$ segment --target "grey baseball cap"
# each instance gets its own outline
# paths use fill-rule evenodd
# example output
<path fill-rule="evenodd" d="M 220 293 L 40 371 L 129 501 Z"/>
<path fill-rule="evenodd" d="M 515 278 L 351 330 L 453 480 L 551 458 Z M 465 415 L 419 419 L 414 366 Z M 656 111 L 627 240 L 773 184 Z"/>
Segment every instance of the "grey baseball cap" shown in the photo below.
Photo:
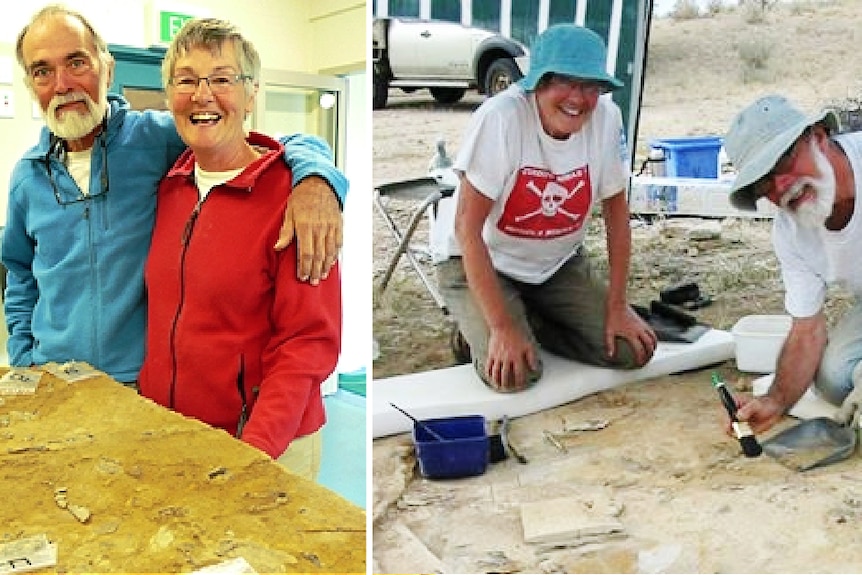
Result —
<path fill-rule="evenodd" d="M 738 171 L 730 192 L 730 203 L 739 210 L 756 211 L 756 200 L 753 185 L 771 171 L 781 157 L 794 143 L 808 127 L 821 123 L 832 133 L 837 131 L 839 124 L 837 116 L 829 109 L 808 117 L 786 98 L 778 95 L 769 95 L 760 98 L 739 113 L 734 119 L 724 140 L 724 147 L 730 161 Z"/>
<path fill-rule="evenodd" d="M 574 24 L 556 24 L 543 31 L 534 41 L 530 50 L 530 61 L 528 74 L 518 83 L 527 91 L 534 91 L 544 74 L 555 73 L 581 79 L 602 82 L 610 91 L 622 87 L 624 83 L 606 72 L 607 54 L 604 42 L 600 36 L 591 30 Z"/>

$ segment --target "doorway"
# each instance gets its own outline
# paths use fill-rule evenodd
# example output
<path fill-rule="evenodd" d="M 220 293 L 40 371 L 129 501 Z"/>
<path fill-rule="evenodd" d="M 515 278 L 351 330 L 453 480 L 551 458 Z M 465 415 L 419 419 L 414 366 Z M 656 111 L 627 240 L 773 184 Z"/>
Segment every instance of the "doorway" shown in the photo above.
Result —
<path fill-rule="evenodd" d="M 318 136 L 327 142 L 332 150 L 336 166 L 343 170 L 345 155 L 345 99 L 347 83 L 343 78 L 264 69 L 262 73 L 256 108 L 252 122 L 255 129 L 273 136 L 301 133 Z"/>

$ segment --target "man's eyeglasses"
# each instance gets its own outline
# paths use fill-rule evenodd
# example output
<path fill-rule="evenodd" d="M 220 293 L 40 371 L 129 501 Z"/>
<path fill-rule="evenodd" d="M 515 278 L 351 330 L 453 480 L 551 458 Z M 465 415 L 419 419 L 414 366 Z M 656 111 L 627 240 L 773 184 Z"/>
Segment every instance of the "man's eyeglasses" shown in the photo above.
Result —
<path fill-rule="evenodd" d="M 103 130 L 99 137 L 102 156 L 102 167 L 100 179 L 101 187 L 100 191 L 94 194 L 80 193 L 76 196 L 62 195 L 58 187 L 53 173 L 51 169 L 51 156 L 54 155 L 61 157 L 65 152 L 63 141 L 57 138 L 50 146 L 48 152 L 43 160 L 45 164 L 48 177 L 56 200 L 59 205 L 64 206 L 71 205 L 82 202 L 87 202 L 105 196 L 109 190 L 109 181 L 107 155 L 106 134 L 106 122 L 103 122 Z"/>
<path fill-rule="evenodd" d="M 29 74 L 32 81 L 35 86 L 42 87 L 51 86 L 56 80 L 57 68 L 42 64 L 33 66 L 29 70 Z M 92 64 L 89 58 L 81 57 L 72 57 L 63 64 L 65 71 L 72 76 L 82 76 L 92 70 Z"/>
<path fill-rule="evenodd" d="M 810 127 L 798 137 L 788 149 L 784 151 L 778 159 L 773 167 L 768 173 L 753 184 L 755 202 L 762 197 L 767 197 L 774 192 L 774 188 L 773 181 L 776 176 L 789 173 L 793 168 L 798 152 L 800 142 L 807 139 L 812 132 Z"/>
<path fill-rule="evenodd" d="M 189 75 L 174 76 L 170 78 L 170 84 L 178 94 L 192 94 L 196 92 L 201 81 L 205 81 L 213 94 L 227 92 L 239 82 L 252 79 L 252 76 L 241 74 L 215 74 L 208 76 L 201 77 Z"/>

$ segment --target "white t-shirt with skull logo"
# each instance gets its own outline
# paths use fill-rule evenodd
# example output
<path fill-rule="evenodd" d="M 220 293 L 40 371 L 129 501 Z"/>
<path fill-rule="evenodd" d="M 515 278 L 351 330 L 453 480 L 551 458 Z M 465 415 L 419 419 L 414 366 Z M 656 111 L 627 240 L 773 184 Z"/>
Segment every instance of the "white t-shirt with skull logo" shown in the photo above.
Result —
<path fill-rule="evenodd" d="M 579 132 L 564 140 L 556 140 L 542 130 L 534 93 L 526 93 L 519 85 L 513 85 L 507 91 L 487 100 L 472 116 L 454 166 L 456 170 L 463 173 L 475 188 L 495 202 L 482 231 L 495 269 L 516 280 L 536 284 L 546 281 L 577 251 L 585 236 L 587 222 L 596 203 L 624 190 L 626 185 L 626 150 L 620 110 L 610 97 L 601 97 L 590 119 Z M 449 245 L 457 250 L 453 221 L 449 223 Z"/>

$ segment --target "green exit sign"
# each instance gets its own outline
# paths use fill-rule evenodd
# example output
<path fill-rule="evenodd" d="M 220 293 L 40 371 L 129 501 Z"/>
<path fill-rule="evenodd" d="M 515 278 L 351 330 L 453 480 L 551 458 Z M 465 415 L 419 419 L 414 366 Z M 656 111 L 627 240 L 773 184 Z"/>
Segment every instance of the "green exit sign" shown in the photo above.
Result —
<path fill-rule="evenodd" d="M 186 22 L 195 17 L 190 15 L 175 12 L 163 11 L 160 14 L 160 31 L 159 38 L 162 43 L 170 43 Z"/>

